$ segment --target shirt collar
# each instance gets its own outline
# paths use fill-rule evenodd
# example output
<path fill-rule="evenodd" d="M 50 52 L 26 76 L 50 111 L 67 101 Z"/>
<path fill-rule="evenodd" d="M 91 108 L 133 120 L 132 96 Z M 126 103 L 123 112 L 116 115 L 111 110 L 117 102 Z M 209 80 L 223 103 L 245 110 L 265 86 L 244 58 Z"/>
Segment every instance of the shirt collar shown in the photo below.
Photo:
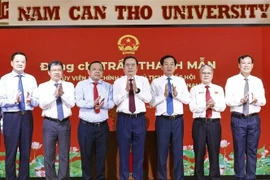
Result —
<path fill-rule="evenodd" d="M 135 75 L 134 78 L 136 81 L 137 77 L 136 79 L 137 75 Z M 125 75 L 124 77 L 127 79 L 129 77 Z"/>
<path fill-rule="evenodd" d="M 161 76 L 166 80 L 169 78 L 171 78 L 172 81 L 175 77 L 174 75 L 173 75 L 169 77 L 165 75 Z"/>
<path fill-rule="evenodd" d="M 244 79 L 246 78 L 249 79 L 253 76 L 251 75 L 247 76 L 249 77 L 244 77 L 240 72 L 238 75 L 239 78 Z"/>
<path fill-rule="evenodd" d="M 17 77 L 19 74 L 14 71 L 11 72 L 11 73 L 13 77 Z M 26 73 L 22 72 L 24 73 L 20 74 L 24 77 L 26 76 Z"/>
<path fill-rule="evenodd" d="M 92 84 L 96 81 L 93 81 L 89 76 L 88 80 L 90 84 Z M 102 84 L 102 80 L 100 79 L 98 82 L 98 84 Z"/>
<path fill-rule="evenodd" d="M 61 80 L 57 82 L 56 82 L 51 79 L 50 79 L 49 83 L 55 85 L 56 83 L 60 84 L 64 81 Z"/>
<path fill-rule="evenodd" d="M 202 83 L 199 85 L 203 88 L 205 88 L 205 86 L 208 86 Z M 210 84 L 207 85 L 211 88 L 213 85 L 211 82 Z"/>

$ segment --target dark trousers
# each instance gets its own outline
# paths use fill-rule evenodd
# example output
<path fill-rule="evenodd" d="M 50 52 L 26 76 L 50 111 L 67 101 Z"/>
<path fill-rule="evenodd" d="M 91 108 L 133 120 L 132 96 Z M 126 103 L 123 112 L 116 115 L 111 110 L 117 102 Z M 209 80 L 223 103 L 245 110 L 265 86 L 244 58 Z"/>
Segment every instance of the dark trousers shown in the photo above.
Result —
<path fill-rule="evenodd" d="M 70 178 L 69 169 L 69 163 L 70 141 L 70 122 L 71 121 L 67 120 L 63 122 L 57 122 L 49 120 L 45 118 L 43 122 L 43 136 L 44 158 L 44 162 L 46 179 L 49 180 L 61 180 L 68 179 Z M 58 143 L 59 160 L 59 164 L 58 173 L 56 174 L 55 166 L 56 150 L 56 143 Z"/>
<path fill-rule="evenodd" d="M 106 153 L 108 141 L 108 137 L 109 129 L 107 122 L 99 126 L 95 126 L 90 124 L 86 124 L 85 122 L 81 120 L 78 127 L 78 139 L 80 147 L 81 153 L 82 178 L 82 179 L 87 180 L 92 180 L 92 162 L 93 152 L 95 155 L 95 165 L 96 163 L 95 172 L 95 180 L 105 180 L 105 167 Z"/>
<path fill-rule="evenodd" d="M 207 147 L 209 158 L 210 166 L 210 170 L 209 175 L 211 180 L 220 180 L 219 156 L 220 149 L 221 133 L 221 127 L 220 120 L 216 118 L 216 121 L 206 121 L 202 118 L 198 118 L 193 121 L 192 133 L 195 156 L 195 179 L 199 180 L 203 180 L 204 178 L 204 160 L 206 151 L 206 147 Z"/>
<path fill-rule="evenodd" d="M 259 139 L 261 130 L 260 125 L 260 118 L 258 114 L 253 116 L 244 118 L 245 117 L 235 117 L 232 113 L 231 120 L 231 125 L 233 137 L 234 155 L 234 163 L 235 179 L 248 180 L 253 180 L 257 178 L 255 176 L 256 172 L 257 152 Z M 245 155 L 246 157 L 246 165 L 245 162 Z"/>
<path fill-rule="evenodd" d="M 143 170 L 144 152 L 146 132 L 146 120 L 145 115 L 140 116 L 135 118 L 131 117 L 131 118 L 126 116 L 119 113 L 118 112 L 117 120 L 117 124 L 116 128 L 117 138 L 119 148 L 120 170 L 120 180 L 128 180 L 129 176 L 129 162 L 130 148 L 132 144 L 133 161 L 132 163 L 133 165 L 133 178 L 137 180 L 142 180 L 143 178 Z"/>
<path fill-rule="evenodd" d="M 19 147 L 20 154 L 19 173 L 18 180 L 24 180 L 29 179 L 29 166 L 31 146 L 33 131 L 33 116 L 31 111 L 28 111 L 28 113 L 24 115 L 20 115 L 19 113 L 4 113 L 3 126 L 4 132 L 4 141 L 6 152 L 5 166 L 6 174 L 6 180 L 16 180 L 16 159 L 17 147 Z"/>
<path fill-rule="evenodd" d="M 157 139 L 158 155 L 157 159 L 158 163 L 157 165 L 158 177 L 159 180 L 166 180 L 167 178 L 167 171 L 166 167 L 169 147 L 170 142 L 171 144 L 173 154 L 174 174 L 174 180 L 183 180 L 184 178 L 183 157 L 183 142 L 184 126 L 183 117 L 179 117 L 173 120 L 166 118 L 162 116 L 157 116 L 156 119 L 156 125 L 155 123 L 156 129 Z"/>

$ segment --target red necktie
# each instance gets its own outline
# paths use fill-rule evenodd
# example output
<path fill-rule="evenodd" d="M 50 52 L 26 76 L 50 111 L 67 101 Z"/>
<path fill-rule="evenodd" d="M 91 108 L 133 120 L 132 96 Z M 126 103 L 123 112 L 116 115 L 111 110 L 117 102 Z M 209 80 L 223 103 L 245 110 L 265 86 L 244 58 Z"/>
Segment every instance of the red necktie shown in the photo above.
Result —
<path fill-rule="evenodd" d="M 94 86 L 93 90 L 94 96 L 94 102 L 98 97 L 99 96 L 98 93 L 97 85 L 98 83 L 97 82 L 93 82 Z M 95 107 L 95 112 L 98 113 L 100 112 L 100 109 L 96 109 Z M 98 102 L 98 104 L 99 104 L 99 103 Z"/>
<path fill-rule="evenodd" d="M 133 113 L 136 111 L 135 102 L 134 96 L 133 85 L 132 83 L 133 79 L 129 79 L 130 86 L 129 95 L 129 110 L 132 114 Z"/>
<path fill-rule="evenodd" d="M 206 91 L 206 102 L 210 100 L 211 98 L 208 84 L 206 87 L 205 85 Z M 209 107 L 206 111 L 206 118 L 211 118 L 212 116 L 212 109 L 210 108 Z"/>

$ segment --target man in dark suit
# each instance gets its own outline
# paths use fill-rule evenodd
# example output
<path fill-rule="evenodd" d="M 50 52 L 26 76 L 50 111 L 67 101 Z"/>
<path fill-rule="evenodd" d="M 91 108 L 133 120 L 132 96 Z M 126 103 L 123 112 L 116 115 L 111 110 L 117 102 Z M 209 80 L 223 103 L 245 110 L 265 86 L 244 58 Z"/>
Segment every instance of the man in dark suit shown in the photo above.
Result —
<path fill-rule="evenodd" d="M 42 116 L 44 117 L 43 124 L 43 136 L 44 158 L 45 172 L 46 178 L 51 180 L 60 179 L 70 179 L 69 166 L 70 138 L 71 129 L 69 116 L 72 114 L 71 109 L 75 104 L 74 86 L 71 82 L 67 82 L 62 80 L 63 74 L 63 66 L 62 62 L 58 61 L 51 61 L 48 66 L 48 73 L 50 77 L 50 80 L 39 85 L 38 89 L 39 95 L 39 105 L 42 110 Z M 56 148 L 56 144 L 58 144 L 59 160 L 59 167 L 57 174 L 55 168 Z"/>
<path fill-rule="evenodd" d="M 31 75 L 24 72 L 27 62 L 27 58 L 25 54 L 21 52 L 15 52 L 11 57 L 11 65 L 13 68 L 12 72 L 5 75 L 1 78 L 0 93 L 0 105 L 4 114 L 3 125 L 4 143 L 6 151 L 5 167 L 7 180 L 16 180 L 16 154 L 19 146 L 20 156 L 19 172 L 18 179 L 23 180 L 29 179 L 29 167 L 30 155 L 33 131 L 33 119 L 32 110 L 38 105 L 38 101 L 34 94 L 37 89 L 37 83 L 35 78 Z"/>
<path fill-rule="evenodd" d="M 109 136 L 108 115 L 108 110 L 114 107 L 113 98 L 113 92 L 112 85 L 102 80 L 104 69 L 103 64 L 99 61 L 92 61 L 88 67 L 89 78 L 81 81 L 78 83 L 75 90 L 76 104 L 80 109 L 79 114 L 80 122 L 78 128 L 78 139 L 81 151 L 82 179 L 87 180 L 91 179 L 100 180 L 105 180 L 105 162 L 107 149 L 107 145 Z M 93 178 L 92 171 L 93 166 L 92 159 L 93 155 L 95 155 L 95 178 Z"/>
<path fill-rule="evenodd" d="M 145 103 L 150 102 L 151 98 L 150 87 L 148 79 L 142 76 L 136 75 L 138 70 L 138 62 L 136 58 L 132 56 L 127 56 L 123 62 L 125 75 L 115 81 L 113 87 L 113 98 L 114 102 L 117 106 L 117 123 L 116 130 L 119 149 L 120 163 L 120 180 L 127 180 L 129 177 L 129 158 L 131 145 L 132 145 L 133 161 L 133 178 L 137 180 L 143 180 L 143 171 L 144 151 L 146 132 L 146 119 L 145 115 L 146 111 Z"/>
<path fill-rule="evenodd" d="M 158 162 L 157 166 L 158 170 L 158 179 L 163 180 L 167 179 L 167 160 L 170 143 L 172 146 L 174 166 L 174 180 L 184 180 L 183 153 L 183 137 L 184 133 L 183 104 L 188 104 L 190 101 L 190 95 L 187 88 L 185 81 L 182 77 L 174 76 L 174 72 L 176 69 L 177 60 L 172 55 L 166 55 L 161 58 L 160 62 L 164 75 L 160 77 L 153 80 L 151 85 L 152 99 L 150 104 L 157 109 L 155 113 L 156 117 L 157 148 L 158 152 Z"/>
<path fill-rule="evenodd" d="M 191 101 L 189 107 L 193 115 L 194 120 L 193 121 L 192 132 L 193 144 L 195 156 L 195 171 L 194 175 L 196 180 L 204 180 L 204 164 L 206 149 L 207 148 L 208 152 L 210 165 L 209 174 L 210 179 L 215 180 L 220 180 L 219 155 L 220 151 L 221 133 L 221 125 L 220 121 L 221 117 L 221 113 L 225 110 L 226 106 L 225 101 L 224 92 L 222 87 L 212 83 L 214 71 L 212 67 L 208 65 L 203 65 L 200 69 L 201 84 L 192 87 L 190 91 L 191 97 Z"/>
<path fill-rule="evenodd" d="M 253 58 L 248 55 L 243 55 L 238 58 L 238 66 L 240 70 L 240 73 L 229 78 L 228 79 L 225 88 L 226 105 L 230 106 L 231 116 L 231 125 L 233 137 L 234 151 L 234 163 L 235 179 L 244 179 L 251 180 L 256 179 L 256 173 L 257 151 L 259 139 L 261 131 L 260 124 L 260 118 L 259 113 L 261 109 L 266 103 L 265 93 L 262 81 L 257 77 L 250 75 L 253 68 Z"/>

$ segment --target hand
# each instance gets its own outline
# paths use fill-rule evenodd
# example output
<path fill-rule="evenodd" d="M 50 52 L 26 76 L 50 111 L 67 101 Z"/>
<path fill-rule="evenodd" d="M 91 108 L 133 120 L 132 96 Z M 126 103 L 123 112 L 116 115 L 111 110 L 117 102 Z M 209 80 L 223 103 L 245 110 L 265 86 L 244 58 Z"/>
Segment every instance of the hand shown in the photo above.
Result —
<path fill-rule="evenodd" d="M 164 96 L 167 98 L 169 95 L 168 83 L 167 85 L 166 83 L 165 87 Z"/>
<path fill-rule="evenodd" d="M 97 109 L 101 109 L 104 105 L 104 97 L 101 101 L 99 96 L 97 99 L 100 100 L 99 103 L 94 106 L 95 111 Z"/>
<path fill-rule="evenodd" d="M 135 78 L 131 77 L 127 77 L 126 87 L 126 91 L 129 92 L 131 90 L 135 90 L 136 87 L 137 89 L 136 85 Z M 133 89 L 131 89 L 130 84 L 130 79 L 133 79 L 132 83 L 133 85 Z"/>
<path fill-rule="evenodd" d="M 240 101 L 242 104 L 246 103 L 249 97 L 249 93 L 248 93 L 244 96 L 245 97 L 240 100 Z"/>
<path fill-rule="evenodd" d="M 22 92 L 19 90 L 16 97 L 15 103 L 19 103 L 21 100 L 21 98 Z"/>
<path fill-rule="evenodd" d="M 64 94 L 62 84 L 59 84 L 57 88 L 56 87 L 54 95 L 57 99 L 60 95 L 61 96 Z"/>
<path fill-rule="evenodd" d="M 173 95 L 175 98 L 178 94 L 177 90 L 176 89 L 176 85 L 175 87 L 172 83 L 172 89 Z"/>
<path fill-rule="evenodd" d="M 211 97 L 206 103 L 206 108 L 209 109 L 215 106 L 215 102 Z"/>
<path fill-rule="evenodd" d="M 26 104 L 30 104 L 31 103 L 31 99 L 32 99 L 29 92 L 27 92 L 26 103 Z"/>
<path fill-rule="evenodd" d="M 138 90 L 135 79 L 134 77 L 132 83 L 133 81 L 133 89 L 136 93 Z"/>
<path fill-rule="evenodd" d="M 250 100 L 250 104 L 254 104 L 257 103 L 258 99 L 255 97 L 253 93 L 251 93 L 252 97 L 251 102 Z"/>
<path fill-rule="evenodd" d="M 98 104 L 99 106 L 100 99 L 100 95 L 98 98 L 94 100 L 94 106 L 95 108 Z"/>
<path fill-rule="evenodd" d="M 126 87 L 125 89 L 128 93 L 130 90 L 130 85 L 129 78 L 127 78 Z"/>
<path fill-rule="evenodd" d="M 60 96 L 62 96 L 64 93 L 62 84 L 60 83 L 58 87 L 59 95 Z"/>
<path fill-rule="evenodd" d="M 99 104 L 101 105 L 101 103 L 103 107 L 104 103 L 104 99 L 106 98 L 104 98 L 100 100 Z"/>

